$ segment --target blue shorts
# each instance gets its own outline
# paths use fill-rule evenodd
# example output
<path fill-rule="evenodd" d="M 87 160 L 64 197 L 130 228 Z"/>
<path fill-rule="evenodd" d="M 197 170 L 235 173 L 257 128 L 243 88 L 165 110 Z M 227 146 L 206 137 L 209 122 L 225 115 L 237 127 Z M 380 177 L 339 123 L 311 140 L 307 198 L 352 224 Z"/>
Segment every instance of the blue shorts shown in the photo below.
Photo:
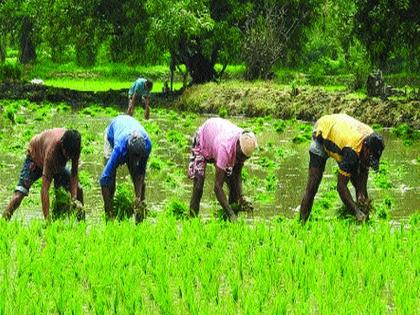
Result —
<path fill-rule="evenodd" d="M 310 152 L 324 159 L 328 159 L 328 156 L 325 150 L 323 145 L 318 140 L 313 137 L 313 138 L 310 145 L 309 152 Z"/>
<path fill-rule="evenodd" d="M 42 177 L 43 168 L 39 168 L 32 159 L 30 155 L 27 155 L 25 160 L 20 174 L 18 183 L 15 190 L 20 192 L 27 196 L 30 188 L 35 181 Z M 67 190 L 70 190 L 70 171 L 67 167 L 64 168 L 58 173 L 53 176 L 54 182 L 54 188 L 63 187 Z"/>

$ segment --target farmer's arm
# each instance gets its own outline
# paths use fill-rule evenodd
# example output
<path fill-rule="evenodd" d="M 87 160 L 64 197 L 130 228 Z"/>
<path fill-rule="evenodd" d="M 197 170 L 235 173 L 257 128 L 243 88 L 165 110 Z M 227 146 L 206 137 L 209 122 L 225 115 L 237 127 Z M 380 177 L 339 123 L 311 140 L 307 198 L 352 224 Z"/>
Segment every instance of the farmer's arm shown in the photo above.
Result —
<path fill-rule="evenodd" d="M 217 199 L 224 210 L 225 211 L 226 211 L 229 216 L 231 220 L 236 220 L 236 216 L 232 209 L 229 205 L 224 192 L 223 189 L 224 180 L 225 176 L 225 171 L 216 165 L 216 171 L 214 187 L 214 191 L 216 195 Z"/>
<path fill-rule="evenodd" d="M 49 190 L 51 183 L 51 178 L 44 175 L 42 177 L 41 200 L 42 204 L 42 209 L 44 216 L 44 217 L 46 220 L 49 216 Z"/>
<path fill-rule="evenodd" d="M 144 97 L 145 101 L 145 106 L 144 117 L 146 120 L 149 119 L 150 115 L 150 106 L 149 108 L 150 102 L 150 96 L 146 96 Z"/>
<path fill-rule="evenodd" d="M 145 176 L 143 175 L 137 175 L 134 181 L 135 191 L 135 195 L 137 200 L 142 201 L 144 200 L 145 181 Z"/>
<path fill-rule="evenodd" d="M 78 182 L 78 172 L 79 158 L 79 154 L 72 159 L 71 177 L 70 180 L 70 186 L 71 196 L 74 200 L 75 199 L 77 198 Z"/>
<path fill-rule="evenodd" d="M 365 216 L 357 207 L 355 202 L 354 201 L 348 188 L 348 183 L 350 179 L 350 177 L 345 175 L 341 173 L 340 172 L 338 176 L 337 189 L 341 199 L 347 208 L 355 215 L 358 220 L 362 220 L 366 217 Z"/>
<path fill-rule="evenodd" d="M 236 163 L 232 171 L 232 189 L 234 190 L 234 194 L 239 200 L 240 202 L 242 198 L 243 200 L 242 191 L 242 187 L 241 172 L 243 167 L 243 163 Z"/>
<path fill-rule="evenodd" d="M 368 199 L 367 185 L 368 177 L 368 169 L 366 168 L 362 168 L 359 173 L 355 181 L 356 197 L 359 202 L 362 202 Z"/>

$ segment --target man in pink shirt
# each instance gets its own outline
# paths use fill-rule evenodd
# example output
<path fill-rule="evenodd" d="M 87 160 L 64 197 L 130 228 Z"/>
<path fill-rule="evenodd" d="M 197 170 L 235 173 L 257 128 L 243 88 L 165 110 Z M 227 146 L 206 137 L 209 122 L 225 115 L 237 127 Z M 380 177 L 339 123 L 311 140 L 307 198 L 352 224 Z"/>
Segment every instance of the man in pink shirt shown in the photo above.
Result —
<path fill-rule="evenodd" d="M 81 147 L 81 137 L 78 131 L 61 128 L 56 128 L 47 130 L 33 137 L 29 144 L 25 161 L 20 174 L 19 181 L 12 198 L 6 209 L 3 213 L 3 218 L 9 220 L 15 211 L 19 206 L 24 197 L 28 195 L 30 188 L 35 181 L 42 177 L 41 199 L 42 203 L 42 209 L 45 219 L 49 218 L 49 189 L 53 178 L 55 187 L 62 186 L 71 192 L 72 200 L 76 199 L 83 204 L 83 192 L 81 188 L 78 184 L 78 166 Z M 71 173 L 66 167 L 66 162 L 72 160 L 72 166 Z"/>
<path fill-rule="evenodd" d="M 220 118 L 210 118 L 199 128 L 193 140 L 188 174 L 190 179 L 193 179 L 193 191 L 190 206 L 190 216 L 198 216 L 200 201 L 202 196 L 207 162 L 214 163 L 216 169 L 214 189 L 217 199 L 227 215 L 232 220 L 236 219 L 237 215 L 231 206 L 236 203 L 243 207 L 248 206 L 242 195 L 241 173 L 244 163 L 252 154 L 257 145 L 256 136 L 251 132 L 245 131 L 227 120 Z M 223 185 L 225 181 L 229 189 L 229 199 L 228 201 L 223 190 Z"/>

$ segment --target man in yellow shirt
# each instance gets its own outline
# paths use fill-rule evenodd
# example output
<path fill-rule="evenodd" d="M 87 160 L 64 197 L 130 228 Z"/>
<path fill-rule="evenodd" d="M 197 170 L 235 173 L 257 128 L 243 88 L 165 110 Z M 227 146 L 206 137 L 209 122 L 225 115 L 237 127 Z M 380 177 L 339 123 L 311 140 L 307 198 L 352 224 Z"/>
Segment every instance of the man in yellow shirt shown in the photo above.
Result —
<path fill-rule="evenodd" d="M 368 199 L 367 188 L 368 170 L 371 166 L 376 172 L 379 168 L 379 162 L 384 146 L 383 138 L 371 128 L 357 120 L 345 114 L 334 114 L 321 117 L 316 123 L 314 128 L 313 137 L 309 151 L 310 156 L 308 180 L 306 190 L 301 203 L 300 212 L 300 218 L 305 223 L 310 214 L 314 199 L 321 181 L 326 162 L 329 156 L 336 160 L 339 166 L 339 170 L 337 186 L 337 190 L 344 204 L 355 216 L 358 221 L 363 221 L 367 218 L 367 214 L 363 213 L 356 205 L 347 186 L 350 180 L 355 188 L 357 201 L 362 202 Z"/>

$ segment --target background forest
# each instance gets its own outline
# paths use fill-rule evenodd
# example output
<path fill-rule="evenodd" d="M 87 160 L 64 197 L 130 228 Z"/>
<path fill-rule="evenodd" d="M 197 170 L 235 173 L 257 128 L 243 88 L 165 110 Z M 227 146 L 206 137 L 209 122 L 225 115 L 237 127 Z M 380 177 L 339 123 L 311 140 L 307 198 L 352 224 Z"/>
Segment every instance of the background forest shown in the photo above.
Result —
<path fill-rule="evenodd" d="M 420 2 L 416 0 L 226 0 L 124 0 L 0 0 L 0 61 L 3 65 L 13 63 L 16 68 L 30 69 L 39 64 L 53 68 L 58 64 L 67 64 L 71 67 L 91 67 L 105 64 L 142 65 L 163 65 L 189 73 L 189 82 L 200 83 L 217 80 L 230 69 L 236 69 L 237 74 L 248 79 L 269 79 L 294 70 L 300 70 L 310 75 L 313 81 L 326 75 L 351 75 L 356 89 L 364 84 L 367 74 L 374 69 L 380 69 L 386 74 L 418 74 L 420 70 Z M 230 65 L 241 65 L 241 67 L 229 68 Z"/>

